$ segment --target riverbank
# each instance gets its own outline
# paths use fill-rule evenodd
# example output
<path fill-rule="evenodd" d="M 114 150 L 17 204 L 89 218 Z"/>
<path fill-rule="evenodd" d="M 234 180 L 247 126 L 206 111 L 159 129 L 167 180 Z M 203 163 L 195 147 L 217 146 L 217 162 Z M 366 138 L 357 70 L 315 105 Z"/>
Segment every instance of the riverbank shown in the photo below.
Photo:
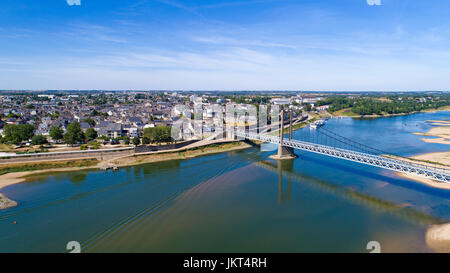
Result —
<path fill-rule="evenodd" d="M 93 169 L 97 168 L 98 161 L 95 159 L 84 159 L 82 160 L 63 161 L 41 162 L 37 163 L 11 164 L 4 164 L 0 165 L 0 170 L 4 171 L 0 178 L 0 190 L 5 187 L 24 182 L 31 176 L 51 172 L 65 172 L 82 170 Z M 6 196 L 0 193 L 0 210 L 16 206 L 18 203 L 10 199 Z"/>
<path fill-rule="evenodd" d="M 213 144 L 192 148 L 183 149 L 178 151 L 164 151 L 130 155 L 110 160 L 105 160 L 99 161 L 95 159 L 89 159 L 65 161 L 59 161 L 32 163 L 26 163 L 4 164 L 0 165 L 0 174 L 3 170 L 3 173 L 0 177 L 0 190 L 4 187 L 28 181 L 34 176 L 48 173 L 80 171 L 84 170 L 99 169 L 106 165 L 112 164 L 118 167 L 124 167 L 164 161 L 187 159 L 205 155 L 246 149 L 253 146 L 244 142 L 232 142 L 226 143 Z M 9 199 L 5 196 L 0 194 L 0 209 L 9 208 L 18 204 L 14 201 Z"/>
<path fill-rule="evenodd" d="M 12 207 L 17 206 L 17 202 L 11 200 L 2 194 L 0 192 L 0 210 Z"/>
<path fill-rule="evenodd" d="M 397 176 L 401 177 L 421 183 L 431 187 L 436 188 L 448 190 L 450 190 L 450 183 L 447 183 L 441 182 L 431 179 L 416 175 L 403 173 L 401 172 L 396 172 Z"/>
<path fill-rule="evenodd" d="M 350 108 L 342 109 L 338 111 L 333 112 L 332 115 L 335 117 L 344 117 L 365 118 L 373 118 L 388 117 L 401 116 L 414 114 L 421 113 L 432 113 L 440 111 L 450 111 L 450 106 L 444 106 L 437 109 L 425 109 L 420 111 L 416 111 L 408 113 L 388 114 L 387 113 L 380 115 L 375 114 L 369 115 L 360 115 L 352 112 Z"/>
<path fill-rule="evenodd" d="M 415 135 L 425 136 L 428 137 L 433 137 L 431 138 L 422 138 L 421 140 L 427 143 L 434 143 L 445 144 L 450 145 L 450 123 L 449 121 L 439 120 L 428 120 L 426 121 L 432 124 L 430 125 L 439 126 L 437 127 L 431 128 L 428 132 L 424 133 L 416 132 Z"/>
<path fill-rule="evenodd" d="M 407 158 L 402 158 L 400 159 L 408 161 L 412 163 L 417 163 L 425 165 L 432 167 L 437 167 L 450 170 L 450 152 L 435 152 L 431 153 L 423 154 Z M 408 174 L 400 172 L 395 172 L 398 176 L 413 180 L 427 185 L 433 187 L 443 189 L 450 189 L 450 183 L 446 183 L 437 181 L 424 177 L 412 174 Z M 396 158 L 398 157 L 388 155 L 390 156 L 385 157 Z"/>
<path fill-rule="evenodd" d="M 188 159 L 200 156 L 233 151 L 245 149 L 252 147 L 253 146 L 249 144 L 244 142 L 230 142 L 232 143 L 217 144 L 213 144 L 205 146 L 188 149 L 175 152 L 166 152 L 154 153 L 136 154 L 112 160 L 109 162 L 119 167 L 124 167 L 157 162 L 175 160 L 179 160 Z"/>
<path fill-rule="evenodd" d="M 425 238 L 427 246 L 434 250 L 434 251 L 442 253 L 449 253 L 450 251 L 450 223 L 446 223 L 448 224 L 437 225 L 433 225 L 429 227 L 426 233 Z"/>

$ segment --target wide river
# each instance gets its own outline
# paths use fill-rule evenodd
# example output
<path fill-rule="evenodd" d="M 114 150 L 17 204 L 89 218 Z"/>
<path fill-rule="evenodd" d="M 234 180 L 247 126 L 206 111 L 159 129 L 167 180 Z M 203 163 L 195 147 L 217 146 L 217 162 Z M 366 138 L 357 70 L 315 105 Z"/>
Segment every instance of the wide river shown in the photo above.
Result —
<path fill-rule="evenodd" d="M 385 252 L 430 252 L 425 243 L 425 232 L 430 225 L 450 222 L 450 191 L 431 188 L 410 180 L 396 176 L 394 172 L 334 158 L 298 151 L 299 158 L 279 165 L 267 157 L 274 152 L 262 152 L 256 148 L 199 157 L 193 159 L 165 162 L 122 168 L 115 172 L 97 170 L 59 173 L 37 177 L 32 181 L 9 186 L 0 191 L 20 203 L 18 207 L 0 211 L 0 252 L 65 252 L 68 241 L 79 241 L 82 252 L 367 252 L 366 246 L 369 241 L 378 241 Z M 424 142 L 412 132 L 426 132 L 432 127 L 426 120 L 449 120 L 450 112 L 438 112 L 365 120 L 346 118 L 328 120 L 324 128 L 375 147 L 405 156 L 438 151 L 449 151 L 449 146 Z M 305 128 L 295 132 L 293 136 L 300 136 Z"/>

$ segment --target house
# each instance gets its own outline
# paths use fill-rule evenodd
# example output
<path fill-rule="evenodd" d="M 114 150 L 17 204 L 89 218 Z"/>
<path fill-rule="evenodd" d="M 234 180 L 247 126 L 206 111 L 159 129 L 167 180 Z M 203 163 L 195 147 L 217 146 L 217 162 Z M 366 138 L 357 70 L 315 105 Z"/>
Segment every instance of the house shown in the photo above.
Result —
<path fill-rule="evenodd" d="M 87 129 L 91 127 L 89 123 L 85 122 L 81 122 L 80 125 L 81 129 L 85 132 Z"/>
<path fill-rule="evenodd" d="M 331 106 L 328 105 L 325 105 L 321 106 L 315 108 L 322 111 L 324 110 L 326 110 Z"/>
<path fill-rule="evenodd" d="M 291 99 L 285 98 L 274 98 L 276 99 L 272 99 L 272 103 L 276 105 L 289 105 L 291 103 L 290 100 Z"/>
<path fill-rule="evenodd" d="M 138 137 L 139 137 L 139 131 L 137 127 L 128 127 L 130 128 L 126 128 L 127 135 L 131 138 Z"/>
<path fill-rule="evenodd" d="M 105 136 L 111 138 L 117 138 L 122 136 L 123 135 L 123 131 L 122 124 L 111 122 L 102 122 L 97 125 L 95 129 L 98 133 L 98 135 Z"/>
<path fill-rule="evenodd" d="M 49 135 L 50 132 L 50 128 L 49 124 L 45 123 L 40 123 L 37 129 L 36 130 L 35 134 L 38 135 Z"/>
<path fill-rule="evenodd" d="M 133 118 L 129 118 L 129 122 L 135 126 L 136 127 L 142 127 L 144 125 L 141 119 L 137 117 L 131 117 Z"/>
<path fill-rule="evenodd" d="M 161 111 L 153 111 L 152 114 L 153 117 L 157 119 L 161 119 L 169 117 L 168 116 L 168 114 Z"/>

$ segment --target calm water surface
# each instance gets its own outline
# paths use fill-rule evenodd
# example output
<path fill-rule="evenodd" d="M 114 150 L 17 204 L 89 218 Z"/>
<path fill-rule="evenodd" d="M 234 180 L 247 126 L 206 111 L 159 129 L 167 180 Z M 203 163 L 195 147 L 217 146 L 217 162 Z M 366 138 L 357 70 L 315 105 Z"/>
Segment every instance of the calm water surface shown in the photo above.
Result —
<path fill-rule="evenodd" d="M 433 224 L 450 222 L 450 195 L 448 191 L 430 188 L 396 176 L 394 172 L 305 152 L 298 152 L 299 159 L 279 164 L 267 157 L 274 152 L 260 152 L 256 147 L 242 151 L 225 153 L 178 161 L 174 161 L 123 168 L 116 172 L 90 171 L 69 172 L 37 177 L 33 181 L 6 187 L 1 192 L 19 202 L 20 206 L 0 212 L 0 252 L 64 252 L 68 241 L 80 241 L 83 252 L 366 252 L 366 243 L 375 239 L 381 243 L 382 251 L 403 252 L 432 251 L 425 246 L 424 237 L 426 229 Z M 381 149 L 405 156 L 429 152 L 449 150 L 449 146 L 422 142 L 413 132 L 426 132 L 431 128 L 426 119 L 450 119 L 450 112 L 439 112 L 368 120 L 344 119 L 328 120 L 325 128 Z M 303 134 L 302 130 L 294 132 L 298 138 Z"/>

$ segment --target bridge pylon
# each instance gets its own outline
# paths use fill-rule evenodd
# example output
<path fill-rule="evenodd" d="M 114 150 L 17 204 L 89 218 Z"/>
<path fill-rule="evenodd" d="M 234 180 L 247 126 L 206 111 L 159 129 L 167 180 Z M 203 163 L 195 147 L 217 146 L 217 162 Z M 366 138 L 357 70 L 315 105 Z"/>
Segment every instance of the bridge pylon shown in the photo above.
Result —
<path fill-rule="evenodd" d="M 281 111 L 280 132 L 280 143 L 278 147 L 278 151 L 276 155 L 273 155 L 269 157 L 276 160 L 287 160 L 294 159 L 298 156 L 294 153 L 294 149 L 283 145 L 284 125 L 284 117 L 285 111 L 283 110 Z M 289 139 L 292 140 L 292 109 L 289 109 Z"/>

